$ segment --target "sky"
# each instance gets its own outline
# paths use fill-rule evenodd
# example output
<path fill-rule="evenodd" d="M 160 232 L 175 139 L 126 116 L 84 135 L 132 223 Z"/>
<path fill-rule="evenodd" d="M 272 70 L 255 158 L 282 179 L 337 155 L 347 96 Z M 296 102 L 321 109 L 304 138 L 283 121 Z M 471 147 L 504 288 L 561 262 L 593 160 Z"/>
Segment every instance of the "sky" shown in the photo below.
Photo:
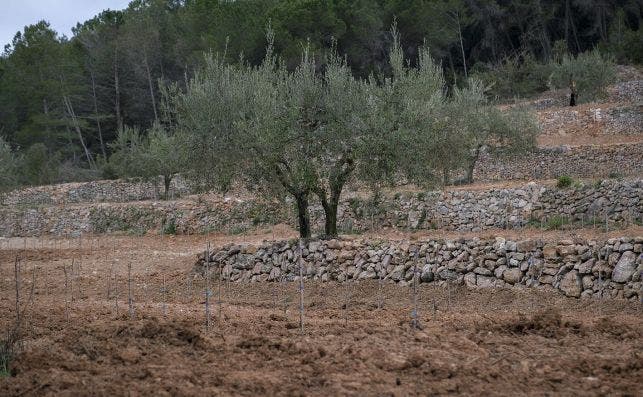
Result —
<path fill-rule="evenodd" d="M 72 36 L 71 29 L 78 22 L 83 22 L 99 13 L 105 9 L 122 9 L 126 8 L 130 0 L 0 0 L 0 46 L 0 53 L 4 45 L 11 42 L 16 32 L 22 31 L 24 27 L 44 19 L 50 23 L 51 27 L 61 35 Z"/>

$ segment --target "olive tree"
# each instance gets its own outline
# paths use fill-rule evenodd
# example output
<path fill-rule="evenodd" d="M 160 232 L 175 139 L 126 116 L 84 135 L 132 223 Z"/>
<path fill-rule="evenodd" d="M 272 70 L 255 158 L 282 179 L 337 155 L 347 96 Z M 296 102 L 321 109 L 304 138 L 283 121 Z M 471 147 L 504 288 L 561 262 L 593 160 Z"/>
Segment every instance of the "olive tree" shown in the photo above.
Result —
<path fill-rule="evenodd" d="M 293 71 L 289 71 L 272 55 L 272 39 L 270 35 L 267 54 L 261 65 L 254 67 L 244 64 L 235 66 L 228 64 L 218 57 L 209 57 L 204 68 L 190 83 L 186 92 L 175 97 L 179 126 L 190 143 L 192 150 L 202 161 L 194 162 L 196 172 L 211 179 L 212 184 L 225 187 L 235 180 L 283 191 L 292 197 L 296 205 L 300 236 L 305 238 L 310 236 L 309 202 L 312 196 L 318 196 L 325 211 L 325 235 L 337 235 L 337 209 L 342 189 L 367 151 L 361 147 L 369 142 L 367 135 L 372 131 L 365 121 L 369 83 L 355 79 L 344 60 L 335 55 L 330 55 L 323 73 L 317 72 L 315 59 L 305 50 L 300 63 Z"/>
<path fill-rule="evenodd" d="M 176 174 L 182 171 L 186 165 L 187 155 L 183 139 L 159 122 L 155 122 L 144 134 L 135 128 L 126 127 L 121 130 L 112 146 L 114 151 L 110 159 L 110 163 L 120 177 L 138 177 L 156 182 L 160 176 L 163 180 L 163 197 L 168 200 L 171 182 Z"/>
<path fill-rule="evenodd" d="M 444 79 L 440 66 L 433 62 L 427 49 L 421 49 L 417 68 L 411 66 L 403 57 L 398 33 L 393 26 L 393 44 L 390 54 L 392 76 L 377 82 L 373 76 L 364 81 L 354 77 L 344 59 L 331 52 L 322 71 L 317 70 L 314 58 L 305 50 L 299 65 L 290 72 L 272 55 L 272 38 L 269 33 L 267 55 L 262 63 L 255 67 L 246 64 L 232 65 L 217 56 L 207 57 L 204 68 L 189 82 L 186 92 L 172 95 L 172 106 L 176 113 L 177 127 L 188 143 L 191 151 L 198 160 L 192 162 L 193 173 L 209 180 L 211 184 L 225 188 L 238 181 L 290 195 L 296 204 L 300 236 L 310 237 L 309 202 L 314 195 L 320 200 L 325 216 L 325 235 L 337 235 L 337 212 L 342 191 L 349 180 L 355 176 L 364 181 L 388 181 L 403 174 L 413 180 L 428 180 L 450 155 L 435 137 L 446 121 L 440 117 L 444 101 Z"/>
<path fill-rule="evenodd" d="M 453 139 L 448 145 L 449 149 L 464 167 L 449 165 L 455 169 L 464 169 L 464 182 L 472 184 L 474 170 L 482 150 L 486 147 L 491 150 L 500 149 L 516 153 L 532 149 L 535 145 L 535 139 L 539 130 L 537 122 L 533 115 L 519 108 L 515 108 L 504 111 L 488 102 L 483 83 L 475 78 L 470 78 L 464 88 L 455 87 L 444 108 L 447 119 L 446 128 Z"/>

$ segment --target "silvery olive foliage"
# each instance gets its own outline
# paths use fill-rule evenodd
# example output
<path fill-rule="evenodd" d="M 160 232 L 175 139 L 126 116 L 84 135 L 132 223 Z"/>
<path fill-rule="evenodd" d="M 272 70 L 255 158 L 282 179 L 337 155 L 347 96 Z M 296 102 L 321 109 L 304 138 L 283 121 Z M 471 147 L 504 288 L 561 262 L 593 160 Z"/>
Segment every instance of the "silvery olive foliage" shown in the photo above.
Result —
<path fill-rule="evenodd" d="M 269 32 L 266 58 L 258 67 L 242 62 L 234 66 L 219 56 L 208 56 L 203 69 L 189 82 L 187 90 L 170 96 L 169 102 L 175 111 L 177 134 L 183 137 L 192 157 L 190 163 L 191 173 L 211 185 L 225 189 L 238 182 L 277 195 L 288 194 L 296 205 L 301 237 L 310 237 L 309 202 L 318 198 L 325 212 L 325 235 L 337 235 L 337 208 L 343 188 L 353 179 L 372 184 L 393 183 L 402 178 L 421 184 L 437 181 L 443 172 L 467 170 L 474 152 L 484 145 L 505 144 L 515 137 L 511 117 L 487 104 L 482 84 L 472 79 L 467 86 L 448 95 L 441 67 L 431 58 L 428 48 L 420 48 L 416 67 L 404 59 L 397 28 L 392 26 L 393 43 L 390 53 L 391 73 L 389 77 L 361 79 L 355 77 L 344 59 L 333 52 L 324 59 L 323 69 L 308 50 L 304 49 L 299 66 L 289 71 L 273 53 L 273 35 Z"/>

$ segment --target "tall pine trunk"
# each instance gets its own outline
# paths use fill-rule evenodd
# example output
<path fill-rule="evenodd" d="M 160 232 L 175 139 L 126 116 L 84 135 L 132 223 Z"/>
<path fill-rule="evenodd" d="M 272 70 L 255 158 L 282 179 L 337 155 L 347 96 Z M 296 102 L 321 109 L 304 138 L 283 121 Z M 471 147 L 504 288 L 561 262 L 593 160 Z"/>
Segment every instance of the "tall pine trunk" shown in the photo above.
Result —
<path fill-rule="evenodd" d="M 148 60 L 147 54 L 145 54 L 143 59 L 147 77 L 150 93 L 151 100 L 154 116 L 154 120 L 158 122 L 158 116 L 155 96 L 154 91 L 153 80 L 152 82 L 151 72 Z"/>
<path fill-rule="evenodd" d="M 99 136 L 99 140 L 101 148 L 101 152 L 105 160 L 106 158 L 106 152 L 102 133 L 102 129 L 98 112 L 98 108 L 96 88 L 94 72 L 91 69 L 90 74 L 92 86 L 92 94 L 93 98 L 94 110 L 95 119 Z"/>
<path fill-rule="evenodd" d="M 115 109 L 117 125 L 117 130 L 122 132 L 123 128 L 123 121 L 120 104 L 120 89 L 118 69 L 118 48 L 116 47 L 114 51 L 114 75 L 115 97 Z"/>

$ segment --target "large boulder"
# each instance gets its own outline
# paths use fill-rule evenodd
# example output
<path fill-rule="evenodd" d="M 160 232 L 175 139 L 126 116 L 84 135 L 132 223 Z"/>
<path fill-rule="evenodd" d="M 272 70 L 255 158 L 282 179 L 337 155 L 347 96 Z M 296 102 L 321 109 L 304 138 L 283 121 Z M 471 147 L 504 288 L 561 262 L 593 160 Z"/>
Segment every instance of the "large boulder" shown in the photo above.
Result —
<path fill-rule="evenodd" d="M 612 274 L 612 280 L 616 282 L 622 283 L 627 282 L 636 270 L 636 254 L 631 251 L 625 251 L 621 256 L 621 257 L 614 268 Z"/>

